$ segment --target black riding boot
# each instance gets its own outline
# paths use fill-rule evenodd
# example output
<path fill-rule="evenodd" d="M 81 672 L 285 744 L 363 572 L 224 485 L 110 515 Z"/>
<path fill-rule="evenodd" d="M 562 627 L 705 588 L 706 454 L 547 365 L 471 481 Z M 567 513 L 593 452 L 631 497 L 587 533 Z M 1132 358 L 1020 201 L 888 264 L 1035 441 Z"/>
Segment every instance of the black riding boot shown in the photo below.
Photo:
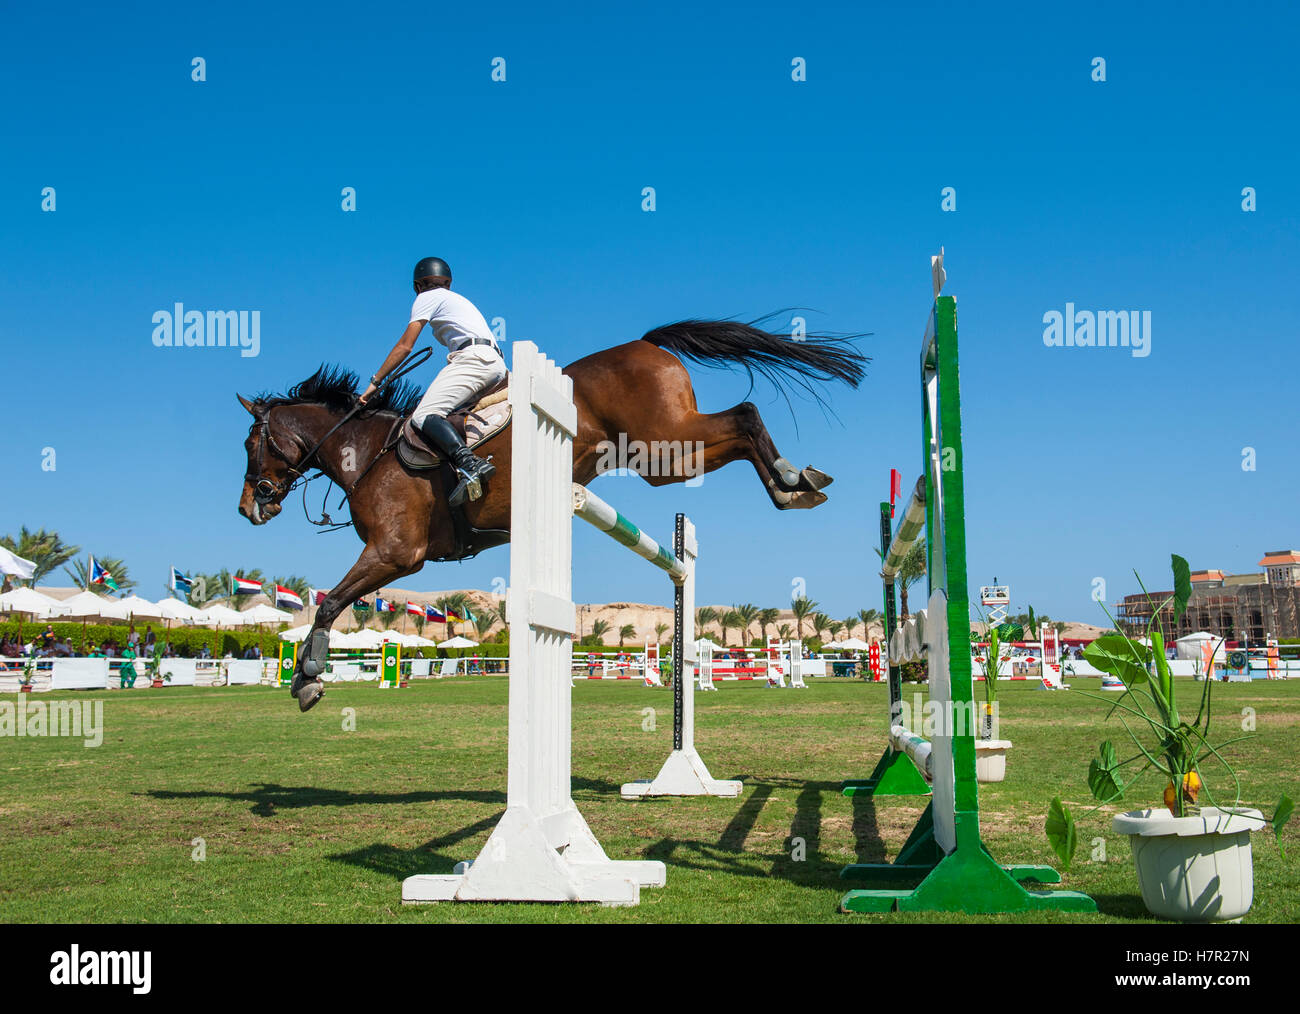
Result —
<path fill-rule="evenodd" d="M 452 507 L 462 505 L 466 499 L 475 500 L 482 495 L 482 482 L 495 473 L 495 466 L 488 460 L 481 459 L 468 449 L 460 435 L 448 420 L 439 415 L 430 415 L 421 423 L 419 430 L 426 439 L 452 462 L 462 479 L 447 499 Z"/>

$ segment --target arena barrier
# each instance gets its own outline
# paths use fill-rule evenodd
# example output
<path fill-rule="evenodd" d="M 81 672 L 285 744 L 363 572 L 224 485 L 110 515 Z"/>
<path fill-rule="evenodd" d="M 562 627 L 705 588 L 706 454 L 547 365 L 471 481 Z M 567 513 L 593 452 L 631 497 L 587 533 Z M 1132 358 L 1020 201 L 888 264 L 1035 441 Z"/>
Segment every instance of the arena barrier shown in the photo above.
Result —
<path fill-rule="evenodd" d="M 1000 866 L 984 846 L 980 831 L 975 744 L 978 716 L 973 697 L 964 514 L 964 492 L 955 298 L 939 295 L 944 279 L 941 253 L 933 262 L 935 300 L 921 348 L 920 374 L 923 411 L 922 470 L 897 529 L 892 528 L 897 483 L 891 479 L 891 500 L 880 504 L 880 545 L 886 547 L 882 570 L 886 630 L 889 634 L 889 685 L 888 745 L 869 779 L 845 781 L 842 792 L 850 796 L 931 795 L 930 801 L 893 864 L 852 864 L 841 871 L 842 878 L 867 885 L 843 896 L 840 908 L 848 912 L 949 911 L 984 913 L 1036 910 L 1096 911 L 1094 900 L 1079 892 L 1028 890 L 1022 882 L 1057 883 L 1061 877 L 1049 866 Z M 909 549 L 924 534 L 926 538 L 928 599 L 925 610 L 901 624 L 897 619 L 896 578 Z M 922 657 L 928 661 L 930 703 L 926 726 L 933 717 L 935 730 L 927 739 L 905 723 L 900 662 Z"/>
<path fill-rule="evenodd" d="M 571 380 L 530 342 L 515 342 L 509 396 L 512 411 L 511 438 L 512 530 L 507 618 L 510 635 L 507 807 L 475 861 L 458 864 L 452 875 L 417 875 L 403 881 L 403 902 L 470 901 L 581 901 L 615 905 L 637 905 L 641 887 L 665 884 L 666 866 L 658 861 L 611 861 L 574 804 L 571 793 L 572 641 L 577 623 L 572 593 L 572 519 L 576 513 L 667 572 L 676 586 L 674 644 L 692 645 L 695 541 L 692 528 L 683 516 L 677 516 L 678 550 L 675 554 L 659 546 L 597 498 L 572 483 L 573 439 L 578 425 Z M 675 708 L 674 750 L 664 771 L 679 754 L 698 761 L 692 744 L 693 726 L 676 721 L 693 715 Z M 675 654 L 675 700 L 691 701 L 683 690 L 679 649 Z"/>
<path fill-rule="evenodd" d="M 808 688 L 804 678 L 804 660 L 802 654 L 802 641 L 783 643 L 777 638 L 769 638 L 767 648 L 733 649 L 745 656 L 740 659 L 715 659 L 712 643 L 702 639 L 697 646 L 697 684 L 700 691 L 716 691 L 715 680 L 748 681 L 763 683 L 770 688 Z"/>

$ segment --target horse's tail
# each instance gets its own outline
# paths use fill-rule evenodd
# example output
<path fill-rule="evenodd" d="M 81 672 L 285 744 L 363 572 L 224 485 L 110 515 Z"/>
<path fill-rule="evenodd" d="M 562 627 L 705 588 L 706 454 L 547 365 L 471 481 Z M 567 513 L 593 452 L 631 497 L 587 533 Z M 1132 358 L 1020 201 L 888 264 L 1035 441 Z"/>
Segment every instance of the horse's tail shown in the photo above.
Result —
<path fill-rule="evenodd" d="M 864 365 L 871 360 L 859 352 L 853 342 L 864 335 L 809 334 L 797 336 L 766 331 L 762 326 L 785 310 L 748 323 L 731 320 L 686 320 L 655 328 L 644 335 L 642 339 L 683 357 L 706 366 L 743 367 L 752 381 L 755 373 L 761 374 L 780 390 L 786 391 L 785 380 L 790 379 L 817 397 L 813 384 L 838 380 L 856 388 L 864 377 Z"/>

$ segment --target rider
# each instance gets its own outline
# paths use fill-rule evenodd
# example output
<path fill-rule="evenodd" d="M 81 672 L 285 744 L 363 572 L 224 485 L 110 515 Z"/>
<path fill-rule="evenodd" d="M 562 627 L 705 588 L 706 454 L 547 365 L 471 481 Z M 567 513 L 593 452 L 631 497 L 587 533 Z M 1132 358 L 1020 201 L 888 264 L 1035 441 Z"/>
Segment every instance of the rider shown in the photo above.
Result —
<path fill-rule="evenodd" d="M 438 341 L 449 349 L 447 364 L 438 374 L 412 415 L 412 425 L 457 468 L 461 480 L 448 499 L 452 507 L 463 503 L 472 487 L 495 473 L 495 466 L 472 453 L 446 416 L 456 408 L 473 400 L 502 380 L 507 372 L 502 354 L 482 314 L 467 298 L 451 291 L 452 272 L 446 262 L 433 256 L 418 261 L 413 273 L 415 297 L 408 326 L 359 399 L 364 404 L 382 380 L 409 354 L 426 322 Z"/>

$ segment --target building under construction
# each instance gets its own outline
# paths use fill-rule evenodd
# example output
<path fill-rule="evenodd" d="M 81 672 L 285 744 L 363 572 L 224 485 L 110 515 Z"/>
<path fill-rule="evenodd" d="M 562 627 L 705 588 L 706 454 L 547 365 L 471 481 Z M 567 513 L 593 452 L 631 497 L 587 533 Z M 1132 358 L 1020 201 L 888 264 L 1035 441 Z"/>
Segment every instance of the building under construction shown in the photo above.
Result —
<path fill-rule="evenodd" d="M 1167 640 L 1173 640 L 1202 630 L 1232 642 L 1261 644 L 1267 639 L 1300 637 L 1300 550 L 1281 550 L 1267 553 L 1260 563 L 1261 573 L 1227 576 L 1220 570 L 1192 571 L 1193 592 L 1187 608 L 1173 631 L 1168 628 L 1171 612 L 1167 609 L 1162 619 Z M 1118 605 L 1116 619 L 1124 633 L 1130 636 L 1144 635 L 1151 617 L 1153 603 L 1158 606 L 1173 594 L 1170 590 L 1128 596 Z"/>

